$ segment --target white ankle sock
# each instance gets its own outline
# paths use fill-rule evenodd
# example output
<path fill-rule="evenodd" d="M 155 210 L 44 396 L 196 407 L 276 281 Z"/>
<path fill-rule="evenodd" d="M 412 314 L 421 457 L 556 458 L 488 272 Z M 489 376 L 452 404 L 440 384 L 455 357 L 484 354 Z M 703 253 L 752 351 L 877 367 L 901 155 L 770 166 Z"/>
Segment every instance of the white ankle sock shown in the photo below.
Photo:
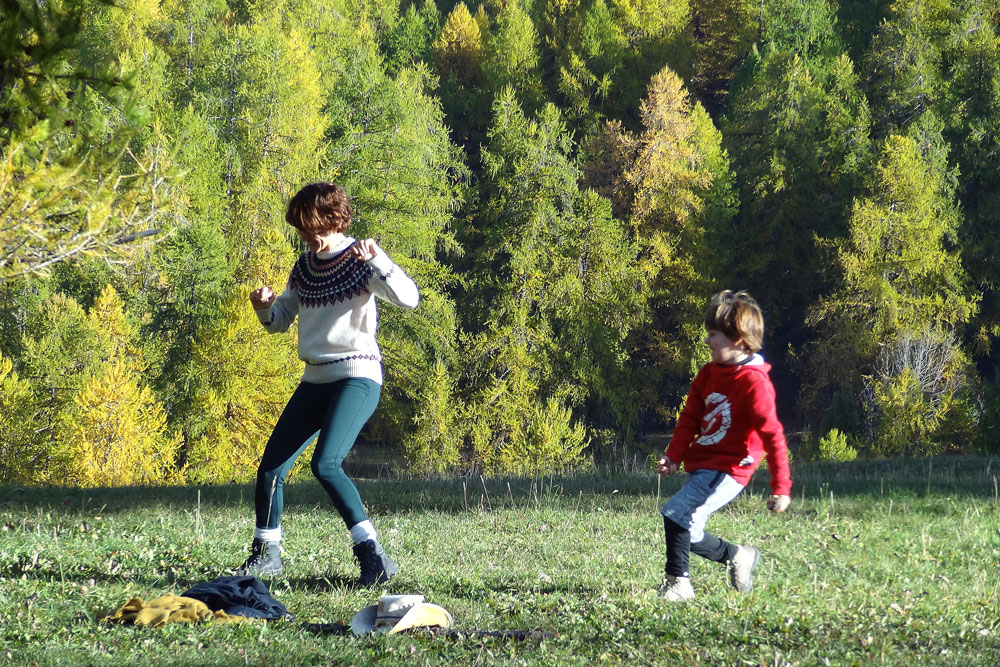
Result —
<path fill-rule="evenodd" d="M 254 536 L 255 538 L 265 542 L 280 542 L 282 539 L 282 532 L 280 524 L 278 527 L 272 528 L 265 528 L 255 527 Z"/>
<path fill-rule="evenodd" d="M 368 540 L 377 540 L 377 533 L 373 525 L 370 520 L 365 520 L 356 524 L 350 528 L 351 537 L 355 544 L 359 544 Z"/>

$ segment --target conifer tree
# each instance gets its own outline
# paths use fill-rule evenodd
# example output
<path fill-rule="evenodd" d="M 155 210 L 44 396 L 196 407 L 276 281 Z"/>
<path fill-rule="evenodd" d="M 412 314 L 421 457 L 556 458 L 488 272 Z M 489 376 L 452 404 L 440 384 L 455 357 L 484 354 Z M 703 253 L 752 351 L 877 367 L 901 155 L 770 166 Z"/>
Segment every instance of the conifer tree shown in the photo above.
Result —
<path fill-rule="evenodd" d="M 81 42 L 81 26 L 91 8 L 86 2 L 70 0 L 59 3 L 46 3 L 33 9 L 31 4 L 13 3 L 0 20 L 0 120 L 0 280 L 45 270 L 53 264 L 81 255 L 116 256 L 128 245 L 160 233 L 162 203 L 170 197 L 164 176 L 170 173 L 158 152 L 129 151 L 129 143 L 136 132 L 147 124 L 147 117 L 119 63 L 88 63 Z M 109 115 L 108 109 L 121 109 Z"/>
<path fill-rule="evenodd" d="M 964 356 L 955 339 L 976 311 L 976 298 L 969 292 L 958 254 L 950 246 L 960 219 L 954 200 L 954 187 L 946 166 L 946 150 L 927 150 L 912 137 L 893 135 L 881 143 L 879 161 L 868 181 L 866 195 L 855 200 L 849 222 L 850 236 L 838 249 L 839 264 L 843 272 L 843 287 L 823 302 L 812 321 L 823 326 L 823 342 L 813 372 L 830 386 L 843 384 L 865 399 L 864 411 L 879 453 L 900 454 L 912 451 L 901 444 L 909 437 L 913 446 L 929 453 L 935 430 L 948 412 L 965 408 L 953 400 L 964 371 Z M 828 364 L 831 354 L 837 355 L 838 364 Z"/>
<path fill-rule="evenodd" d="M 481 22 L 474 19 L 464 2 L 459 2 L 454 7 L 444 22 L 440 34 L 433 44 L 438 70 L 443 79 L 453 72 L 462 86 L 473 87 L 481 84 L 482 64 L 484 53 L 484 36 Z"/>
<path fill-rule="evenodd" d="M 433 0 L 424 0 L 422 4 L 412 3 L 402 15 L 387 40 L 387 72 L 396 73 L 403 67 L 415 66 L 419 63 L 434 63 L 434 43 L 441 31 L 442 18 Z"/>
<path fill-rule="evenodd" d="M 693 73 L 690 86 L 714 117 L 725 108 L 731 82 L 740 64 L 749 52 L 752 44 L 760 35 L 758 18 L 759 4 L 749 0 L 691 0 L 691 29 L 693 37 Z"/>
<path fill-rule="evenodd" d="M 721 146 L 722 137 L 700 104 L 692 102 L 679 77 L 666 67 L 653 78 L 639 111 L 645 131 L 635 136 L 614 124 L 608 124 L 604 137 L 592 149 L 598 154 L 588 172 L 588 183 L 608 182 L 618 211 L 629 221 L 633 235 L 640 248 L 644 298 L 649 302 L 649 318 L 635 335 L 636 365 L 643 368 L 655 367 L 668 380 L 650 378 L 646 381 L 657 388 L 648 399 L 652 405 L 664 405 L 663 396 L 675 393 L 687 382 L 698 341 L 702 338 L 701 317 L 705 296 L 712 291 L 719 267 L 714 258 L 729 241 L 716 236 L 716 231 L 727 228 L 735 211 L 733 186 L 727 158 Z"/>
<path fill-rule="evenodd" d="M 425 475 L 447 473 L 458 465 L 465 434 L 465 430 L 459 427 L 464 414 L 464 406 L 455 394 L 453 374 L 443 361 L 435 360 L 431 375 L 425 381 L 421 390 L 415 398 L 417 406 L 412 429 L 404 437 L 401 444 L 410 465 L 411 472 Z"/>
<path fill-rule="evenodd" d="M 326 124 L 321 114 L 322 94 L 318 69 L 303 35 L 295 29 L 284 29 L 279 13 L 267 9 L 251 17 L 251 23 L 234 25 L 219 35 L 218 41 L 203 46 L 215 55 L 195 74 L 194 85 L 203 112 L 217 119 L 218 138 L 223 152 L 222 175 L 229 207 L 225 231 L 230 242 L 229 255 L 236 281 L 261 280 L 273 285 L 283 283 L 294 254 L 289 244 L 281 242 L 287 233 L 283 218 L 284 201 L 304 183 L 316 178 L 321 152 L 319 148 Z"/>
<path fill-rule="evenodd" d="M 507 85 L 512 87 L 525 107 L 532 110 L 539 108 L 544 97 L 539 69 L 538 35 L 529 15 L 515 2 L 504 4 L 497 15 L 494 29 L 484 47 L 483 68 L 487 93 L 494 97 Z"/>
<path fill-rule="evenodd" d="M 197 341 L 203 332 L 219 329 L 222 314 L 217 306 L 231 285 L 232 273 L 227 262 L 227 243 L 224 236 L 227 202 L 221 177 L 220 146 L 215 128 L 200 114 L 189 108 L 170 118 L 171 130 L 178 138 L 175 160 L 184 168 L 183 198 L 175 199 L 174 206 L 181 221 L 173 234 L 156 246 L 149 260 L 151 272 L 158 277 L 147 291 L 147 300 L 142 306 L 153 315 L 143 324 L 144 339 L 155 342 L 155 365 L 150 370 L 150 383 L 167 411 L 169 432 L 182 436 L 179 457 L 182 466 L 200 420 L 194 404 L 209 380 L 210 368 L 198 364 L 200 357 L 193 352 Z"/>
<path fill-rule="evenodd" d="M 177 441 L 164 435 L 166 415 L 161 405 L 144 381 L 145 361 L 138 339 L 138 329 L 130 320 L 115 289 L 108 284 L 103 290 L 86 314 L 87 329 L 92 332 L 86 347 L 77 351 L 87 356 L 78 360 L 82 368 L 79 388 L 59 411 L 56 419 L 57 433 L 52 451 L 53 462 L 46 471 L 46 480 L 85 486 L 112 486 L 162 483 L 172 476 Z"/>
<path fill-rule="evenodd" d="M 942 67 L 942 45 L 939 40 L 950 31 L 948 26 L 953 4 L 947 0 L 895 0 L 890 7 L 887 19 L 879 25 L 865 60 L 865 71 L 869 82 L 866 92 L 878 124 L 879 136 L 885 136 L 891 133 L 902 133 L 926 111 L 935 108 L 940 102 L 943 94 Z"/>
<path fill-rule="evenodd" d="M 970 2 L 960 18 L 953 23 L 952 34 L 945 56 L 950 65 L 946 72 L 947 98 L 944 106 L 945 134 L 954 152 L 953 156 L 958 167 L 959 193 L 965 219 L 959 234 L 964 264 L 972 284 L 976 285 L 983 296 L 975 326 L 971 328 L 971 350 L 985 366 L 991 365 L 989 358 L 995 340 L 1000 334 L 1000 300 L 996 297 L 1000 282 L 1000 264 L 993 232 L 1000 224 L 1000 35 L 997 18 L 999 10 L 990 15 L 990 3 Z"/>
<path fill-rule="evenodd" d="M 483 139 L 484 117 L 488 118 L 487 110 L 488 98 L 484 98 L 482 89 L 484 82 L 483 68 L 484 46 L 489 38 L 488 33 L 484 34 L 484 22 L 473 17 L 464 2 L 458 2 L 445 20 L 440 33 L 434 43 L 435 65 L 441 84 L 441 97 L 453 139 L 470 152 L 474 152 Z"/>
<path fill-rule="evenodd" d="M 74 397 L 72 406 L 61 415 L 61 443 L 56 455 L 58 462 L 55 473 L 47 481 L 88 487 L 162 484 L 173 479 L 177 440 L 165 436 L 166 416 L 162 407 L 147 386 L 141 386 L 136 375 L 122 358 L 114 358 L 88 380 Z"/>
<path fill-rule="evenodd" d="M 546 77 L 571 122 L 580 125 L 585 135 L 589 134 L 603 117 L 622 119 L 630 127 L 638 123 L 635 112 L 650 77 L 665 64 L 684 73 L 690 72 L 691 57 L 687 28 L 690 18 L 689 0 L 597 0 L 591 4 L 574 0 L 549 0 L 534 6 L 544 49 L 543 60 L 554 64 Z"/>
<path fill-rule="evenodd" d="M 740 236 L 726 260 L 729 268 L 724 271 L 729 283 L 750 290 L 764 307 L 768 322 L 765 346 L 774 354 L 804 343 L 809 335 L 802 323 L 814 300 L 833 289 L 832 278 L 825 269 L 833 261 L 816 238 L 839 238 L 845 233 L 844 220 L 870 159 L 870 113 L 852 63 L 839 44 L 832 8 L 823 0 L 802 3 L 779 0 L 767 4 L 775 13 L 762 15 L 762 32 L 773 40 L 753 51 L 737 77 L 722 130 L 734 164 L 742 206 L 730 232 Z M 779 395 L 795 395 L 795 386 L 779 386 Z"/>
<path fill-rule="evenodd" d="M 287 334 L 268 334 L 261 326 L 247 299 L 252 286 L 244 284 L 230 289 L 219 304 L 221 316 L 215 324 L 200 331 L 194 349 L 197 367 L 206 371 L 193 407 L 197 420 L 192 419 L 186 463 L 186 480 L 195 483 L 221 483 L 246 482 L 252 480 L 268 437 L 301 373 L 301 362 L 295 359 L 295 339 Z"/>
<path fill-rule="evenodd" d="M 59 477 L 53 471 L 55 455 L 63 442 L 61 427 L 61 415 L 72 403 L 73 396 L 79 391 L 99 360 L 94 353 L 97 347 L 95 340 L 96 335 L 84 311 L 75 300 L 57 292 L 47 297 L 37 312 L 30 314 L 22 343 L 21 376 L 32 383 L 35 416 L 33 425 L 39 435 L 44 455 L 38 458 L 32 474 L 36 480 L 45 480 Z"/>
<path fill-rule="evenodd" d="M 44 440 L 40 438 L 35 423 L 34 401 L 31 382 L 19 377 L 10 359 L 0 353 L 0 483 L 9 484 L 24 484 L 34 482 L 42 460 L 45 455 Z"/>
<path fill-rule="evenodd" d="M 372 423 L 373 438 L 394 442 L 409 439 L 428 377 L 432 377 L 437 359 L 444 363 L 454 384 L 457 371 L 456 341 L 458 318 L 450 292 L 457 279 L 439 258 L 461 252 L 451 230 L 452 217 L 460 202 L 460 185 L 467 173 L 457 148 L 450 140 L 441 108 L 427 93 L 430 75 L 424 67 L 402 69 L 394 78 L 389 77 L 373 42 L 363 36 L 354 48 L 339 55 L 343 77 L 330 91 L 328 149 L 324 160 L 329 178 L 343 184 L 350 194 L 355 213 L 351 234 L 359 238 L 374 237 L 417 283 L 421 293 L 421 305 L 414 311 L 402 311 L 389 307 L 380 307 L 379 342 L 385 361 L 386 382 L 381 405 Z M 455 412 L 442 406 L 443 414 L 427 418 L 450 420 Z M 461 432 L 461 423 L 451 426 Z"/>
<path fill-rule="evenodd" d="M 484 228 L 485 242 L 476 257 L 473 302 L 480 304 L 470 315 L 477 329 L 467 340 L 466 379 L 472 391 L 469 401 L 473 445 L 479 461 L 490 472 L 517 472 L 556 470 L 573 463 L 586 443 L 586 431 L 573 422 L 572 408 L 591 400 L 595 406 L 612 405 L 622 411 L 605 418 L 628 421 L 622 386 L 612 384 L 623 363 L 623 342 L 641 307 L 627 286 L 637 280 L 634 248 L 610 214 L 610 203 L 593 195 L 581 196 L 576 185 L 578 174 L 570 159 L 571 144 L 559 113 L 550 105 L 533 121 L 524 116 L 513 91 L 507 88 L 494 103 L 494 121 L 484 161 L 490 176 L 483 199 L 490 207 L 482 213 L 489 222 Z"/>

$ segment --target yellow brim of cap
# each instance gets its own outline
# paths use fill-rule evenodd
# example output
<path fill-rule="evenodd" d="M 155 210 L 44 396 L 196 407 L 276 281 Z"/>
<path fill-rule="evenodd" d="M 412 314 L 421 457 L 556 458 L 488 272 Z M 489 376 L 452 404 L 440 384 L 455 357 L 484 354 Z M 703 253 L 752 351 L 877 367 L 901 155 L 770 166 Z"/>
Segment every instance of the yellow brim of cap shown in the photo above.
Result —
<path fill-rule="evenodd" d="M 454 622 L 450 613 L 440 606 L 429 603 L 422 603 L 411 608 L 400 620 L 397 624 L 388 629 L 388 634 L 395 634 L 412 628 L 423 627 L 439 627 L 445 629 L 450 628 Z"/>

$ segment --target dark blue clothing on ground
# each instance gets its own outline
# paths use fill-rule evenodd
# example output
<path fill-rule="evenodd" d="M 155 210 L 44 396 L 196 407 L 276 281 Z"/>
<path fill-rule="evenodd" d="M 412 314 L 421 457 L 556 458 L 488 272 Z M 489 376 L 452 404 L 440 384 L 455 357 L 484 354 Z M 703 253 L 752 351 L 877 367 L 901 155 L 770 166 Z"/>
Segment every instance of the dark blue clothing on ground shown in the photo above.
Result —
<path fill-rule="evenodd" d="M 203 601 L 212 611 L 221 610 L 228 614 L 268 620 L 274 620 L 290 617 L 284 605 L 271 596 L 266 586 L 253 576 L 224 576 L 211 581 L 198 584 L 184 592 L 182 596 Z"/>

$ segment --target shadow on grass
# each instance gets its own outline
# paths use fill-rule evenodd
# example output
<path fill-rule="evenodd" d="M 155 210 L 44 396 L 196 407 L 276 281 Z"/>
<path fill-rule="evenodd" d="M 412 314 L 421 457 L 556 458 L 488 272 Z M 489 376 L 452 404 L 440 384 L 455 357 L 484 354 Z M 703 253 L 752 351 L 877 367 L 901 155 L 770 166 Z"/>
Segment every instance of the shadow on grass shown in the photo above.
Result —
<path fill-rule="evenodd" d="M 20 578 L 25 575 L 34 581 L 55 582 L 65 582 L 90 585 L 97 583 L 132 588 L 143 588 L 153 591 L 173 590 L 178 594 L 198 584 L 211 581 L 219 577 L 232 576 L 231 571 L 193 573 L 189 570 L 169 571 L 156 573 L 136 572 L 117 574 L 93 567 L 74 567 L 70 572 L 54 567 L 27 567 L 27 562 L 6 562 L 0 569 L 0 578 Z M 340 576 L 329 576 L 299 577 L 266 576 L 258 578 L 270 588 L 275 585 L 287 585 L 296 589 L 308 590 L 315 593 L 328 593 L 354 591 L 361 589 L 356 578 Z"/>
<path fill-rule="evenodd" d="M 55 568 L 43 568 L 33 567 L 27 570 L 19 563 L 6 563 L 0 570 L 0 578 L 20 578 L 25 575 L 33 581 L 52 582 L 65 582 L 90 585 L 95 583 L 119 586 L 130 588 L 144 588 L 156 592 L 154 596 L 160 595 L 165 588 L 179 592 L 184 591 L 196 585 L 232 573 L 205 574 L 192 576 L 190 572 L 146 573 L 142 572 L 123 575 L 110 573 L 105 570 L 88 567 L 75 567 L 69 572 Z"/>
<path fill-rule="evenodd" d="M 490 479 L 474 476 L 427 480 L 396 478 L 356 481 L 368 507 L 378 513 L 425 511 L 452 513 L 558 506 L 592 505 L 595 499 L 614 504 L 614 496 L 659 496 L 664 501 L 683 484 L 683 475 L 658 480 L 653 471 L 624 473 L 613 470 L 599 470 L 580 475 Z M 792 464 L 793 494 L 795 498 L 822 498 L 832 493 L 839 497 L 898 494 L 922 497 L 931 494 L 980 497 L 998 500 L 999 457 L 963 455 L 913 459 L 860 460 L 843 463 Z M 79 516 L 135 510 L 142 507 L 171 508 L 194 513 L 210 508 L 224 508 L 252 515 L 253 485 L 219 485 L 215 486 L 134 487 L 83 489 L 60 487 L 32 487 L 0 486 L 0 512 L 31 510 Z M 306 505 L 329 507 L 329 499 L 316 481 L 308 477 L 285 487 L 286 512 Z M 748 487 L 748 494 L 768 495 L 768 472 L 758 471 Z"/>
<path fill-rule="evenodd" d="M 362 588 L 359 584 L 356 578 L 340 576 L 316 576 L 312 577 L 290 577 L 283 580 L 289 584 L 292 588 L 309 590 L 314 593 L 325 593 L 342 592 L 359 590 Z"/>

